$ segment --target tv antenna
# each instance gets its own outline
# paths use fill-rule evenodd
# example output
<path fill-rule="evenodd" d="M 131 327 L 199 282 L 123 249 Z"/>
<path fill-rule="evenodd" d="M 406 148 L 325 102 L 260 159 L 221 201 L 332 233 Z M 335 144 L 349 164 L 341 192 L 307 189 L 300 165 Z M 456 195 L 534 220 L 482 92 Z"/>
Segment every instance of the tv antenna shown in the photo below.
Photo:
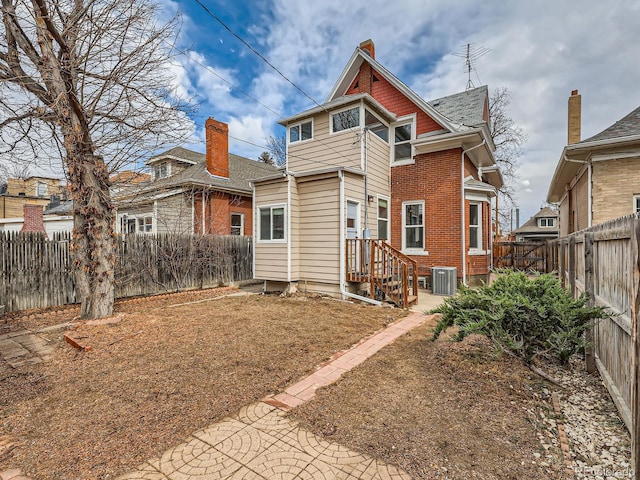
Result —
<path fill-rule="evenodd" d="M 467 84 L 465 90 L 466 91 L 475 87 L 471 79 L 471 71 L 476 70 L 475 66 L 475 62 L 481 57 L 488 53 L 490 49 L 486 47 L 478 47 L 471 43 L 467 43 L 462 52 L 455 53 L 452 55 L 465 59 L 465 73 L 467 73 Z M 476 76 L 477 78 L 477 71 Z"/>

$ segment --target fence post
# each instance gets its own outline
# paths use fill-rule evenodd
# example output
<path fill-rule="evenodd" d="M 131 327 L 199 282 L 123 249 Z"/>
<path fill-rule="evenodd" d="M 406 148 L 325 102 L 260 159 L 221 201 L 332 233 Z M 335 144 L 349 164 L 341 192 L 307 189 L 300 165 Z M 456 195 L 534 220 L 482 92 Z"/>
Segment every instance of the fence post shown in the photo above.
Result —
<path fill-rule="evenodd" d="M 592 307 L 595 306 L 594 258 L 593 250 L 594 240 L 594 234 L 591 232 L 585 232 L 584 239 L 584 266 L 585 292 L 588 298 L 588 306 Z M 596 368 L 593 343 L 594 337 L 594 321 L 590 320 L 588 328 L 585 333 L 585 339 L 587 343 L 585 354 L 586 369 L 590 373 L 596 372 Z"/>
<path fill-rule="evenodd" d="M 569 286 L 570 292 L 572 297 L 575 297 L 576 284 L 576 245 L 575 236 L 571 236 L 569 240 L 569 262 L 568 260 Z"/>
<path fill-rule="evenodd" d="M 638 335 L 638 323 L 640 320 L 640 219 L 636 218 L 632 220 L 631 237 L 631 246 L 633 267 L 632 276 L 632 283 L 630 287 L 630 311 L 631 319 L 632 359 L 632 373 L 631 377 L 632 381 L 632 430 L 631 434 L 632 446 L 632 465 L 637 479 L 640 474 L 640 389 L 639 383 L 640 367 L 640 339 Z"/>
<path fill-rule="evenodd" d="M 560 244 L 560 256 L 559 260 L 560 266 L 560 275 L 561 285 L 564 289 L 566 286 L 566 277 L 565 279 L 566 271 L 566 241 L 561 239 Z"/>

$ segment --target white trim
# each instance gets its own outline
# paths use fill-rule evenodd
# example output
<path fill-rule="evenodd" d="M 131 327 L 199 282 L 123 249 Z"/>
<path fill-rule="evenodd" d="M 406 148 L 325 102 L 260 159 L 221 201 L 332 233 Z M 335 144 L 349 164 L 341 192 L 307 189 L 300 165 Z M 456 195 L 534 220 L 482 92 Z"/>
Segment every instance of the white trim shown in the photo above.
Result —
<path fill-rule="evenodd" d="M 230 234 L 233 235 L 232 231 L 234 227 L 232 222 L 232 218 L 235 214 L 240 216 L 240 236 L 244 236 L 245 234 L 245 217 L 244 213 L 240 212 L 232 212 L 234 211 L 230 212 Z"/>
<path fill-rule="evenodd" d="M 250 184 L 252 191 L 252 268 L 253 276 L 255 279 L 256 265 L 256 254 L 257 234 L 256 217 L 257 209 L 254 209 L 254 204 L 256 196 L 255 188 L 255 184 L 251 181 Z M 264 284 L 263 289 L 266 290 L 266 279 Z"/>
<path fill-rule="evenodd" d="M 346 231 L 345 208 L 346 210 L 345 197 L 344 171 L 340 170 L 338 174 L 340 182 L 339 203 L 339 220 L 340 224 L 339 233 L 339 243 L 340 241 L 339 250 L 339 274 L 340 276 L 339 281 L 340 289 L 343 295 L 343 299 L 345 299 L 346 287 L 346 267 L 345 263 L 346 249 Z"/>
<path fill-rule="evenodd" d="M 417 113 L 411 114 L 400 117 L 389 125 L 389 135 L 390 157 L 391 166 L 405 165 L 415 163 L 414 157 L 415 155 L 415 148 L 412 143 L 416 140 L 417 117 Z M 407 124 L 411 124 L 411 138 L 408 140 L 400 144 L 403 145 L 408 143 L 411 150 L 409 159 L 406 159 L 395 161 L 395 148 L 396 144 L 395 137 L 395 128 L 402 126 Z"/>
<path fill-rule="evenodd" d="M 153 203 L 152 222 L 152 233 L 156 234 L 157 233 L 158 213 L 158 203 L 156 199 Z"/>
<path fill-rule="evenodd" d="M 287 133 L 286 142 L 287 146 L 289 143 L 298 144 L 302 143 L 307 142 L 314 139 L 314 118 L 313 117 L 306 119 L 298 121 L 298 122 L 287 125 Z M 307 139 L 302 139 L 302 125 L 307 123 L 311 123 L 311 137 Z M 290 130 L 295 127 L 300 127 L 299 133 L 300 137 L 298 141 L 291 142 L 291 137 Z"/>
<path fill-rule="evenodd" d="M 333 110 L 329 112 L 329 135 L 333 135 L 342 134 L 346 132 L 353 133 L 355 128 L 360 129 L 362 122 L 362 116 L 363 110 L 362 105 L 362 101 L 351 104 L 343 108 Z M 338 131 L 334 131 L 333 124 L 333 116 L 354 109 L 358 109 L 358 124 L 353 126 L 348 127 Z"/>
<path fill-rule="evenodd" d="M 286 203 L 278 203 L 274 204 L 265 204 L 256 206 L 257 220 L 257 242 L 266 244 L 269 243 L 287 243 L 288 235 L 288 219 L 287 215 L 288 211 Z M 271 211 L 275 208 L 284 208 L 284 226 L 285 230 L 283 239 L 269 239 L 265 240 L 261 239 L 261 224 L 260 209 L 268 209 L 272 210 Z M 270 236 L 271 236 L 273 232 L 273 226 L 271 222 L 270 229 L 271 227 Z M 270 217 L 272 222 L 273 217 L 271 212 Z"/>
<path fill-rule="evenodd" d="M 468 251 L 469 255 L 473 253 L 478 255 L 482 253 L 484 255 L 483 246 L 483 212 L 482 203 L 476 202 L 469 202 L 469 235 L 470 245 Z M 472 237 L 471 232 L 471 226 L 478 227 L 476 238 L 480 246 L 476 247 L 471 247 L 471 241 Z M 478 211 L 478 225 L 471 225 L 471 206 L 477 207 Z"/>
<path fill-rule="evenodd" d="M 287 209 L 286 206 L 284 211 L 285 217 L 285 225 L 284 240 L 287 244 L 287 281 L 290 282 L 292 281 L 292 265 L 291 267 L 292 251 L 291 253 L 292 247 L 291 242 L 287 242 L 287 233 L 291 231 L 291 215 L 287 215 Z M 292 177 L 288 175 L 287 180 L 287 205 L 290 206 L 291 204 L 291 187 Z"/>
<path fill-rule="evenodd" d="M 633 195 L 632 213 L 640 213 L 640 194 Z"/>
<path fill-rule="evenodd" d="M 402 236 L 401 251 L 408 255 L 429 255 L 425 250 L 426 244 L 426 221 L 425 200 L 408 200 L 402 202 L 402 214 L 401 218 Z M 420 205 L 422 208 L 422 240 L 423 248 L 406 248 L 406 205 Z M 414 225 L 413 227 L 418 227 L 420 226 Z"/>
<path fill-rule="evenodd" d="M 379 211 L 379 200 L 387 200 L 387 215 L 386 219 L 387 225 L 387 238 L 384 239 L 388 241 L 390 240 L 390 227 L 391 223 L 390 220 L 391 204 L 390 197 L 381 194 L 377 194 L 376 203 L 376 228 L 377 238 L 380 239 L 380 235 L 379 224 L 380 220 Z"/>
<path fill-rule="evenodd" d="M 640 151 L 637 150 L 632 152 L 620 152 L 608 154 L 593 154 L 590 159 L 595 162 L 600 161 L 619 160 L 632 158 L 636 158 L 640 157 Z"/>
<path fill-rule="evenodd" d="M 356 238 L 362 238 L 361 220 L 361 216 L 362 202 L 357 200 L 355 200 L 349 197 L 345 197 L 345 204 L 346 208 L 345 213 L 345 220 L 347 219 L 348 207 L 349 202 L 357 206 L 356 211 L 357 216 L 356 217 L 356 223 L 355 227 L 356 233 Z M 347 226 L 345 221 L 345 239 L 349 237 L 346 236 L 348 226 Z"/>
<path fill-rule="evenodd" d="M 465 191 L 465 199 L 470 201 L 477 202 L 481 202 L 490 203 L 490 199 L 489 196 L 477 193 Z"/>

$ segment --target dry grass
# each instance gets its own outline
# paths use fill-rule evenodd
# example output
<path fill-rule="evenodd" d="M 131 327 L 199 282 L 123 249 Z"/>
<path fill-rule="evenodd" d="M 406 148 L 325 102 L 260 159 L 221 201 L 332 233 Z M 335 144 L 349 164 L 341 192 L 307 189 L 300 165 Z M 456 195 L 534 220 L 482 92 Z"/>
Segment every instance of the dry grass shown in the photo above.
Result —
<path fill-rule="evenodd" d="M 291 412 L 317 434 L 400 467 L 417 479 L 563 479 L 561 451 L 543 451 L 536 434 L 542 427 L 536 420 L 539 409 L 548 409 L 549 405 L 535 394 L 543 388 L 540 379 L 511 358 L 496 358 L 487 339 L 478 336 L 468 337 L 463 343 L 453 343 L 443 338 L 431 342 L 431 330 L 436 323 L 432 321 L 401 338 L 349 373 L 338 383 L 320 390 L 314 399 Z M 544 461 L 550 463 L 548 467 L 539 464 Z"/>
<path fill-rule="evenodd" d="M 43 365 L 12 368 L 0 359 L 0 436 L 10 435 L 18 446 L 0 461 L 0 471 L 12 467 L 35 479 L 107 479 L 124 472 L 178 444 L 193 432 L 271 393 L 279 392 L 287 385 L 312 371 L 317 364 L 402 315 L 403 311 L 354 305 L 333 300 L 260 296 L 224 298 L 194 304 L 170 307 L 171 303 L 213 296 L 228 291 L 221 290 L 121 303 L 116 310 L 126 314 L 120 323 L 93 327 L 81 325 L 72 332 L 73 336 L 94 349 L 89 352 L 78 352 L 62 341 L 62 333 L 49 335 L 58 347 L 52 360 Z M 78 310 L 66 309 L 9 320 L 23 327 L 35 328 L 71 320 Z"/>

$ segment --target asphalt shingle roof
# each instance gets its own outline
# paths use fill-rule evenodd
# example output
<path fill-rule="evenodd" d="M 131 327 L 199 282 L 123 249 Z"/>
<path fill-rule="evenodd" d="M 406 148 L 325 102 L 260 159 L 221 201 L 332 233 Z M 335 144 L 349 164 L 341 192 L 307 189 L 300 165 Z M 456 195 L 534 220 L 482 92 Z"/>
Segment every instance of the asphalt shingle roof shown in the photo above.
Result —
<path fill-rule="evenodd" d="M 547 207 L 543 208 L 526 222 L 518 228 L 513 230 L 512 233 L 524 233 L 547 232 L 553 232 L 555 227 L 542 227 L 538 226 L 537 218 L 558 218 L 558 213 L 551 209 Z M 555 230 L 556 232 L 558 230 L 558 226 L 556 223 Z"/>
<path fill-rule="evenodd" d="M 453 122 L 470 126 L 476 126 L 485 122 L 483 115 L 484 115 L 485 102 L 488 97 L 488 86 L 482 86 L 477 88 L 458 93 L 430 101 L 428 103 Z"/>
<path fill-rule="evenodd" d="M 583 140 L 578 143 L 584 143 L 602 140 L 607 140 L 636 135 L 640 135 L 640 106 L 626 116 L 601 132 L 587 139 Z"/>

